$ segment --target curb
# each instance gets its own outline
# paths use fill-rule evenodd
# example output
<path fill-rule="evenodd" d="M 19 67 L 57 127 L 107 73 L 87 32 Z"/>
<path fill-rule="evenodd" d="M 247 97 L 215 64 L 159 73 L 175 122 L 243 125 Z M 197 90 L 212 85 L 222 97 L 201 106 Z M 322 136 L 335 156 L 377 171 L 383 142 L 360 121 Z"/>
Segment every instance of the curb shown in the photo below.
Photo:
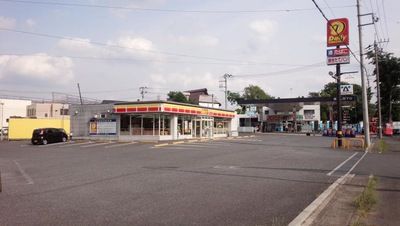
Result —
<path fill-rule="evenodd" d="M 287 225 L 290 226 L 300 226 L 298 225 L 306 226 L 311 225 L 320 212 L 322 211 L 333 197 L 336 191 L 338 190 L 339 186 L 344 184 L 350 179 L 354 177 L 354 174 L 345 174 L 339 178 L 331 185 L 309 205 L 293 220 Z"/>

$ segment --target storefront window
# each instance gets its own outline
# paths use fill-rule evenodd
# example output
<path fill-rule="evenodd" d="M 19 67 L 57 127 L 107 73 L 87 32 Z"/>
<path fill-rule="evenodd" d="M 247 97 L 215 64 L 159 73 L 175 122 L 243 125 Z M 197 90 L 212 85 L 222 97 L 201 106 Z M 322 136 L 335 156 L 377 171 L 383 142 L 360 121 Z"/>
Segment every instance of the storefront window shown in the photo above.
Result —
<path fill-rule="evenodd" d="M 162 123 L 161 131 L 161 135 L 170 135 L 171 133 L 170 126 L 171 122 L 171 118 L 170 115 L 163 115 L 160 117 L 162 118 L 161 125 Z"/>
<path fill-rule="evenodd" d="M 154 135 L 160 135 L 160 115 L 158 114 L 156 115 L 154 115 Z"/>
<path fill-rule="evenodd" d="M 226 134 L 228 130 L 228 121 L 227 121 L 224 119 L 219 118 L 215 118 L 214 121 L 214 134 Z"/>
<path fill-rule="evenodd" d="M 129 131 L 130 117 L 129 115 L 121 115 L 120 124 L 120 135 L 129 135 Z"/>
<path fill-rule="evenodd" d="M 143 115 L 143 124 L 142 122 L 143 127 L 143 131 L 142 135 L 153 135 L 154 123 L 154 115 Z"/>
<path fill-rule="evenodd" d="M 142 119 L 141 115 L 132 115 L 131 118 L 131 135 L 142 135 Z"/>
<path fill-rule="evenodd" d="M 179 116 L 178 119 L 178 128 L 179 134 L 184 135 L 191 135 L 192 125 L 192 117 L 188 116 Z"/>

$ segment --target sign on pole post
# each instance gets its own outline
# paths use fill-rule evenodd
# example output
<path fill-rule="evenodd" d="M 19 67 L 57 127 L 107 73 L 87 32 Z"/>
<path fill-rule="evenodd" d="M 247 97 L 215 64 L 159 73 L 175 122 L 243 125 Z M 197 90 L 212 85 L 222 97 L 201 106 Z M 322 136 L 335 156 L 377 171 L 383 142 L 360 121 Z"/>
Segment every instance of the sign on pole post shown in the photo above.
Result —
<path fill-rule="evenodd" d="M 344 45 L 349 45 L 349 23 L 347 18 L 339 18 L 337 19 L 333 19 L 328 21 L 327 26 L 327 45 L 328 47 Z"/>
<path fill-rule="evenodd" d="M 349 49 L 347 48 L 338 48 L 334 49 L 327 49 L 327 65 L 344 64 L 349 64 L 350 62 Z"/>
<path fill-rule="evenodd" d="M 341 95 L 353 95 L 353 85 L 340 85 Z"/>

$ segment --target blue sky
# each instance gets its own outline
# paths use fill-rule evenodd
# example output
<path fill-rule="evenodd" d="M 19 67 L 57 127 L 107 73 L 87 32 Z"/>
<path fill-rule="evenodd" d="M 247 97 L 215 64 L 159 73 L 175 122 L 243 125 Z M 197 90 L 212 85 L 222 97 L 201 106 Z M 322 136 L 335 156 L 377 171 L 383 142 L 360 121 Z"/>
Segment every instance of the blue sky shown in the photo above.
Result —
<path fill-rule="evenodd" d="M 326 82 L 333 81 L 327 73 L 335 67 L 326 65 L 326 23 L 310 0 L 280 1 L 251 0 L 247 1 L 184 1 L 154 0 L 108 1 L 104 0 L 54 1 L 46 0 L 53 3 L 71 3 L 93 5 L 119 6 L 129 8 L 139 8 L 143 10 L 126 10 L 97 7 L 64 6 L 47 4 L 33 4 L 11 1 L 0 1 L 0 94 L 48 96 L 51 90 L 76 94 L 76 83 L 80 83 L 84 95 L 93 98 L 135 100 L 139 97 L 139 86 L 149 87 L 146 99 L 164 98 L 169 90 L 186 90 L 206 87 L 222 101 L 224 95 L 217 86 L 223 74 L 228 73 L 235 75 L 229 82 L 229 90 L 240 91 L 249 84 L 259 85 L 271 95 L 282 97 L 306 96 L 309 91 L 319 91 Z M 377 24 L 379 38 L 389 38 L 390 42 L 381 46 L 388 51 L 400 56 L 400 16 L 396 13 L 400 8 L 400 2 L 393 0 L 363 0 L 362 13 L 375 12 L 382 19 Z M 316 0 L 329 18 L 348 17 L 350 22 L 350 48 L 358 54 L 358 40 L 355 1 L 343 0 Z M 374 41 L 374 26 L 365 26 L 363 40 L 365 48 Z M 267 10 L 272 9 L 307 9 L 301 11 L 279 12 L 236 12 L 242 10 Z M 360 70 L 356 60 L 352 59 L 350 65 L 344 65 L 342 71 Z M 344 76 L 345 82 L 360 83 L 360 74 Z M 172 12 L 144 10 L 143 9 L 192 10 L 204 12 Z M 223 14 L 204 11 L 237 11 Z M 23 34 L 9 30 L 29 32 L 37 35 Z M 291 70 L 285 73 L 271 74 L 271 72 Z M 313 63 L 312 67 L 298 68 Z M 368 22 L 370 18 L 365 17 L 363 22 Z M 36 34 L 51 35 L 44 37 Z M 14 90 L 7 93 L 3 90 Z"/>

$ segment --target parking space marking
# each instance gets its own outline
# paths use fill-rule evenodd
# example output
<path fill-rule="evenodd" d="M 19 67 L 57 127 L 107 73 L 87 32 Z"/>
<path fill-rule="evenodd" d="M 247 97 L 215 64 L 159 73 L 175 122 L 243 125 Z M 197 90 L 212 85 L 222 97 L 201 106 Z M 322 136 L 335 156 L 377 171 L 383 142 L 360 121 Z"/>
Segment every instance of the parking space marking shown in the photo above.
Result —
<path fill-rule="evenodd" d="M 115 143 L 113 142 L 106 142 L 98 143 L 94 142 L 94 144 L 90 144 L 81 146 L 79 147 L 85 148 L 99 146 L 111 144 Z"/>
<path fill-rule="evenodd" d="M 152 147 L 153 148 L 161 147 L 171 145 L 168 143 L 163 143 L 161 144 L 157 144 Z"/>
<path fill-rule="evenodd" d="M 75 146 L 89 144 L 94 143 L 90 141 L 88 142 L 81 142 L 83 143 L 80 142 L 72 144 L 67 144 L 59 147 L 61 148 Z"/>
<path fill-rule="evenodd" d="M 125 143 L 120 143 L 107 146 L 103 147 L 106 148 L 110 148 L 119 147 L 126 146 L 134 144 L 136 144 L 139 142 L 127 142 Z"/>
<path fill-rule="evenodd" d="M 34 184 L 34 182 L 32 178 L 26 173 L 19 163 L 15 160 L 12 162 L 14 162 L 22 176 L 24 177 L 27 182 L 27 184 Z"/>
<path fill-rule="evenodd" d="M 191 147 L 175 146 L 162 146 L 157 149 L 168 150 L 187 150 L 192 149 L 196 149 L 199 147 Z"/>
<path fill-rule="evenodd" d="M 340 168 L 347 162 L 351 159 L 358 154 L 357 152 L 355 153 L 351 156 L 338 165 L 338 166 L 328 173 L 325 175 L 330 176 L 334 173 L 334 172 Z"/>
<path fill-rule="evenodd" d="M 44 145 L 43 145 L 38 146 L 42 148 L 47 147 L 56 146 L 60 146 L 72 144 L 76 143 L 73 141 L 69 141 L 71 142 L 63 142 L 55 143 Z"/>

